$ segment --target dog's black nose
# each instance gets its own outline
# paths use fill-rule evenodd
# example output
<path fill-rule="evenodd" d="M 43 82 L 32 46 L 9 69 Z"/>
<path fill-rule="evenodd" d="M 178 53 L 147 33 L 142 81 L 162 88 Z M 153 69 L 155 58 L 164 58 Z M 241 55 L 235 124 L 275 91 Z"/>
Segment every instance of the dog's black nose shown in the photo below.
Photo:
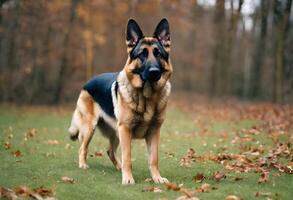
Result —
<path fill-rule="evenodd" d="M 155 67 L 150 67 L 149 70 L 149 81 L 153 82 L 158 81 L 161 77 L 161 72 L 159 68 Z"/>

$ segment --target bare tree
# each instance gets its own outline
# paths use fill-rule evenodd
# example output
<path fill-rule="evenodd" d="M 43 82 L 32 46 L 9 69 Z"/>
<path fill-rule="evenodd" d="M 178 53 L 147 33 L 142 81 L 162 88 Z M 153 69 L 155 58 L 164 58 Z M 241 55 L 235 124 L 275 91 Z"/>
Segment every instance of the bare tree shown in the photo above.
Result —
<path fill-rule="evenodd" d="M 269 9 L 269 1 L 267 0 L 261 0 L 260 11 L 261 18 L 260 21 L 260 31 L 257 37 L 256 41 L 256 48 L 254 58 L 254 62 L 253 62 L 251 78 L 250 92 L 249 96 L 253 98 L 261 96 L 261 88 L 262 72 L 263 64 L 265 59 L 266 49 L 267 28 L 268 15 Z"/>
<path fill-rule="evenodd" d="M 280 103 L 284 102 L 283 101 L 284 87 L 284 65 L 285 59 L 284 55 L 285 49 L 285 42 L 287 38 L 290 24 L 289 23 L 292 4 L 292 0 L 288 0 L 284 1 L 274 1 L 274 30 L 276 35 L 276 39 L 275 43 L 276 49 L 275 70 L 274 101 Z"/>

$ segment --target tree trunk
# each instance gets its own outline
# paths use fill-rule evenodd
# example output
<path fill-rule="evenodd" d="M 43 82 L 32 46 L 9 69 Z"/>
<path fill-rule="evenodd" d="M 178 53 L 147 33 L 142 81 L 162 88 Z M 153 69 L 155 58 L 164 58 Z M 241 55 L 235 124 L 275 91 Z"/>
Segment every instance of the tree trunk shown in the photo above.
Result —
<path fill-rule="evenodd" d="M 257 38 L 256 51 L 254 56 L 253 71 L 252 69 L 251 80 L 251 85 L 250 92 L 249 96 L 252 98 L 257 98 L 261 96 L 262 96 L 261 87 L 262 74 L 262 70 L 266 52 L 266 47 L 267 29 L 268 11 L 269 5 L 269 1 L 267 0 L 262 0 L 261 3 L 261 24 L 259 37 Z"/>
<path fill-rule="evenodd" d="M 289 25 L 289 21 L 291 10 L 292 4 L 292 0 L 287 0 L 285 9 L 283 12 L 281 2 L 277 1 L 275 1 L 274 6 L 274 17 L 275 21 L 276 37 L 276 50 L 275 71 L 275 76 L 274 97 L 274 101 L 278 103 L 283 103 L 284 89 L 283 81 L 284 75 L 284 68 L 285 54 L 284 56 L 285 48 L 285 43 L 288 33 Z"/>
<path fill-rule="evenodd" d="M 68 24 L 68 28 L 65 32 L 65 34 L 63 42 L 63 53 L 61 63 L 59 69 L 59 73 L 57 74 L 56 85 L 54 91 L 52 103 L 56 104 L 60 102 L 60 99 L 63 87 L 64 77 L 65 79 L 65 74 L 68 63 L 67 51 L 68 51 L 69 42 L 71 31 L 72 25 L 75 18 L 76 10 L 79 0 L 72 0 L 70 10 L 71 10 Z"/>
<path fill-rule="evenodd" d="M 210 96 L 214 96 L 222 93 L 223 89 L 223 84 L 222 79 L 224 74 L 223 73 L 223 67 L 224 62 L 223 61 L 224 57 L 223 52 L 224 54 L 223 49 L 225 49 L 225 0 L 217 0 L 216 3 L 216 8 L 214 18 L 214 25 L 215 29 L 213 53 L 212 58 L 213 56 L 213 62 L 210 71 L 210 88 L 209 90 Z"/>
<path fill-rule="evenodd" d="M 232 57 L 235 56 L 235 52 L 233 46 L 235 42 L 235 41 L 239 19 L 241 16 L 241 11 L 243 3 L 243 0 L 240 0 L 238 6 L 237 10 L 234 11 L 233 2 L 233 0 L 230 1 L 231 4 L 230 19 L 230 24 L 229 29 L 227 33 L 227 37 L 226 48 L 224 55 L 224 64 L 225 72 L 226 76 L 224 76 L 223 85 L 224 83 L 224 90 L 223 92 L 230 95 L 232 92 L 232 84 L 233 86 L 232 80 L 235 74 L 232 64 Z M 239 66 L 238 71 L 240 67 L 241 66 Z"/>

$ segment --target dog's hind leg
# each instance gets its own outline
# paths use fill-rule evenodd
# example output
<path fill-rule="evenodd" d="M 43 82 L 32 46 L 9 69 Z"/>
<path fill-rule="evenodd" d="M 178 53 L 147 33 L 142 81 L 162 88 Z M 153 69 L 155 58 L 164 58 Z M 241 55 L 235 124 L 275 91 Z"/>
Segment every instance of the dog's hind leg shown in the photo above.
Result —
<path fill-rule="evenodd" d="M 116 158 L 116 152 L 119 145 L 119 139 L 116 134 L 116 130 L 110 125 L 102 118 L 100 118 L 100 119 L 98 122 L 98 127 L 101 132 L 105 137 L 109 139 L 109 147 L 107 151 L 107 153 L 111 161 L 117 170 L 119 170 L 121 169 L 121 165 L 119 159 Z"/>
<path fill-rule="evenodd" d="M 83 169 L 87 169 L 89 167 L 87 163 L 87 159 L 88 147 L 94 133 L 94 131 L 95 129 L 87 124 L 86 123 L 82 129 L 81 129 L 80 133 L 80 138 L 79 138 L 81 145 L 79 151 L 79 168 Z"/>
<path fill-rule="evenodd" d="M 89 95 L 87 91 L 82 91 L 77 102 L 77 106 L 75 112 L 73 116 L 72 124 L 69 130 L 73 130 L 79 133 L 74 136 L 78 138 L 81 144 L 79 151 L 79 168 L 86 169 L 88 168 L 87 162 L 87 159 L 88 147 L 94 133 L 95 128 L 99 117 L 100 112 L 99 114 L 100 109 L 97 103 L 96 104 L 90 95 Z"/>
<path fill-rule="evenodd" d="M 119 138 L 116 136 L 109 138 L 109 148 L 107 152 L 108 155 L 110 159 L 116 168 L 117 170 L 121 170 L 121 165 L 120 161 L 116 158 L 116 154 L 117 148 L 119 144 Z"/>

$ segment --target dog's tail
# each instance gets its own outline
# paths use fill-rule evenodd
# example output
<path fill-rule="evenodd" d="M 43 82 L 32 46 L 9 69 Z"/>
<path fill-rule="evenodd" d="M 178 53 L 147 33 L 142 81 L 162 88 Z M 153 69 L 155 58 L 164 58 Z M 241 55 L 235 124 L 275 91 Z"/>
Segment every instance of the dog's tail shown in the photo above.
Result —
<path fill-rule="evenodd" d="M 79 128 L 78 128 L 79 126 L 78 121 L 80 121 L 76 118 L 78 118 L 78 114 L 76 110 L 75 110 L 73 114 L 73 115 L 72 119 L 71 124 L 68 130 L 70 134 L 70 139 L 74 141 L 78 139 L 79 133 Z"/>

